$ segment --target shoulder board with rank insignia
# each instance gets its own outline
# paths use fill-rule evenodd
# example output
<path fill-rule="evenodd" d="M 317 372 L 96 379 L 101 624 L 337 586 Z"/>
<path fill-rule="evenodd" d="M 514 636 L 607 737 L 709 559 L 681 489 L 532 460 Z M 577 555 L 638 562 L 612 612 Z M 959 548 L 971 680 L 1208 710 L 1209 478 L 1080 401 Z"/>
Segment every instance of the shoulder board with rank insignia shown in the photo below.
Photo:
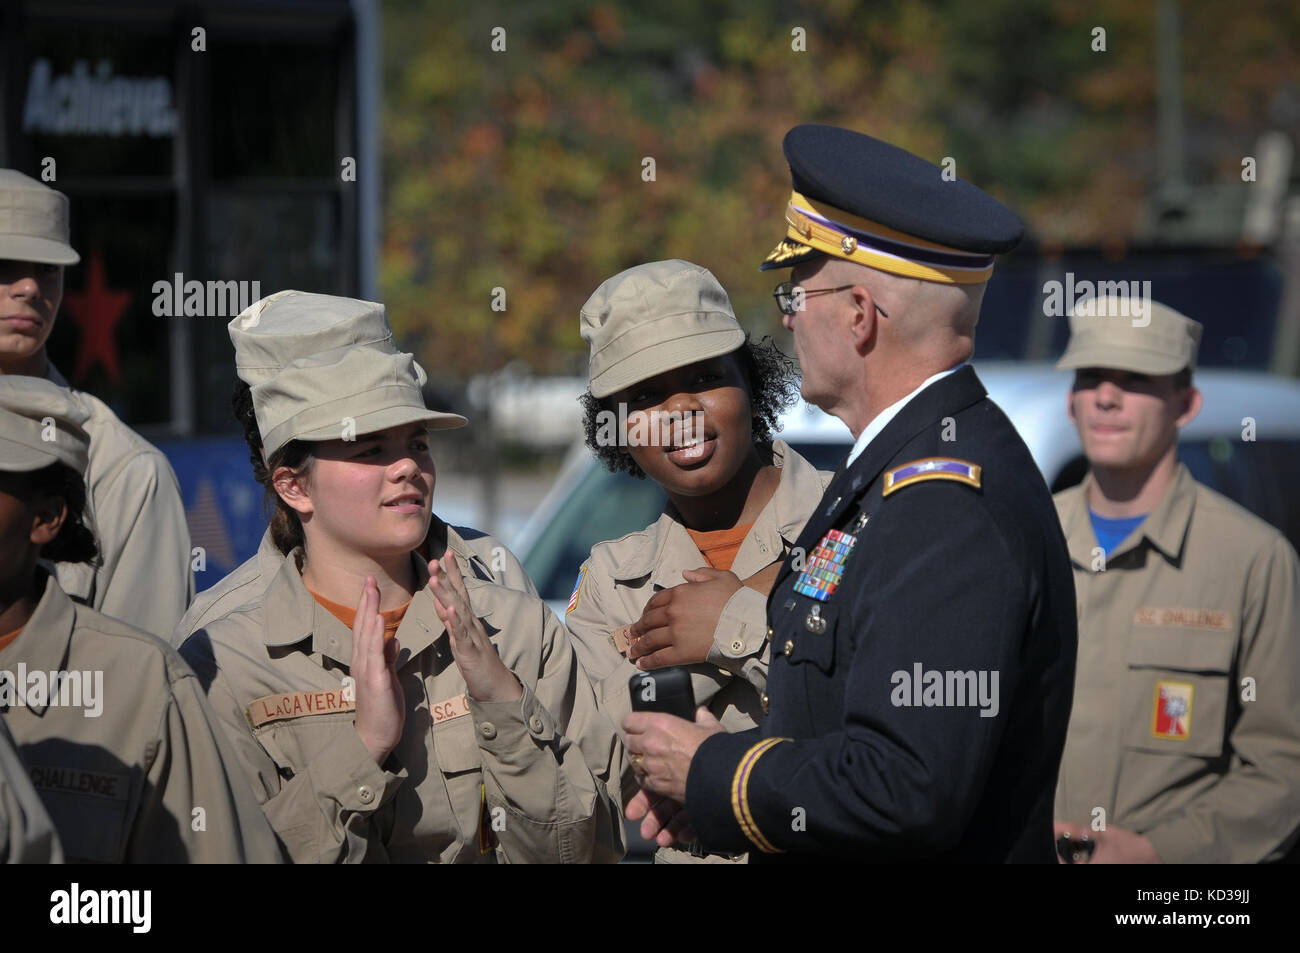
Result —
<path fill-rule="evenodd" d="M 897 490 L 914 483 L 930 480 L 950 480 L 964 483 L 976 489 L 981 487 L 981 466 L 961 460 L 950 458 L 932 457 L 914 461 L 888 471 L 885 475 L 882 496 L 886 497 Z"/>

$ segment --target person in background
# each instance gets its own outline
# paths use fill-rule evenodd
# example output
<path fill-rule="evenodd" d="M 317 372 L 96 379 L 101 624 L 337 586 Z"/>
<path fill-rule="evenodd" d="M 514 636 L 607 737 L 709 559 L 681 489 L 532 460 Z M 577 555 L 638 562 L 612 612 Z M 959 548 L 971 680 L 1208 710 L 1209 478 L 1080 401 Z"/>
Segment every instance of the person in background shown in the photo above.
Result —
<path fill-rule="evenodd" d="M 790 550 L 830 478 L 773 435 L 781 411 L 794 400 L 798 384 L 792 363 L 770 342 L 757 344 L 739 327 L 724 289 L 707 269 L 674 259 L 635 266 L 603 282 L 581 311 L 581 336 L 591 346 L 589 390 L 583 398 L 587 444 L 608 469 L 655 480 L 669 497 L 662 516 L 647 528 L 594 546 L 578 577 L 565 620 L 584 668 L 595 683 L 604 710 L 616 726 L 631 709 L 628 681 L 635 673 L 673 665 L 690 665 L 695 699 L 729 730 L 742 731 L 759 724 L 767 707 L 766 682 L 770 649 L 765 602 L 777 567 Z M 658 862 L 724 862 L 746 858 L 744 852 L 708 853 L 696 844 L 660 848 Z M 631 764 L 624 766 L 624 789 L 634 793 L 636 783 Z"/>
<path fill-rule="evenodd" d="M 30 778 L 54 824 L 67 861 L 97 863 L 276 862 L 282 859 L 277 843 L 213 717 L 196 677 L 176 652 L 161 639 L 72 601 L 45 566 L 92 559 L 96 544 L 83 519 L 86 492 L 82 480 L 90 439 L 84 430 L 92 415 L 72 392 L 43 379 L 8 374 L 0 378 L 0 709 Z"/>
<path fill-rule="evenodd" d="M 623 835 L 613 774 L 622 754 L 614 731 L 602 717 L 563 628 L 542 600 L 462 572 L 457 558 L 425 560 L 419 550 L 428 534 L 436 475 L 427 432 L 465 424 L 461 416 L 428 411 L 421 393 L 422 376 L 411 355 L 360 344 L 291 361 L 250 389 L 257 434 L 249 448 L 266 461 L 260 475 L 276 500 L 271 535 L 282 554 L 279 568 L 261 594 L 193 633 L 180 648 L 199 676 L 270 823 L 295 862 L 612 862 L 622 856 Z"/>
<path fill-rule="evenodd" d="M 235 351 L 237 381 L 232 401 L 234 414 L 244 430 L 255 478 L 265 486 L 266 470 L 251 397 L 251 386 L 267 381 L 292 360 L 322 353 L 340 353 L 348 348 L 364 346 L 395 354 L 396 348 L 382 303 L 289 290 L 260 299 L 229 323 L 228 329 Z M 459 560 L 461 572 L 536 596 L 536 589 L 514 554 L 494 537 L 479 530 L 447 524 L 434 513 L 421 553 L 426 559 L 440 559 L 449 549 Z M 178 647 L 189 635 L 265 592 L 284 558 L 268 525 L 255 554 L 213 586 L 198 594 L 170 637 Z M 415 364 L 423 380 L 425 371 Z"/>
<path fill-rule="evenodd" d="M 85 518 L 97 541 L 100 555 L 96 561 L 61 563 L 56 570 L 60 586 L 74 600 L 158 636 L 167 639 L 194 594 L 189 531 L 176 477 L 164 455 L 120 420 L 106 404 L 90 394 L 74 390 L 47 357 L 46 348 L 63 296 L 64 268 L 81 260 L 69 244 L 67 197 L 12 169 L 0 169 L 0 374 L 44 377 L 78 396 L 90 413 L 84 427 L 90 439 L 89 458 L 84 477 L 88 495 Z"/>
<path fill-rule="evenodd" d="M 1132 318 L 1137 302 L 1094 299 L 1070 317 L 1071 338 L 1058 367 L 1075 371 L 1066 409 L 1079 434 L 1090 469 L 1082 484 L 1056 494 L 1055 501 L 1070 551 L 1079 609 L 1079 650 L 1073 706 L 1056 795 L 1056 830 L 1072 842 L 1071 854 L 1089 855 L 1079 845 L 1092 842 L 1091 863 L 1248 863 L 1278 859 L 1294 844 L 1300 824 L 1300 560 L 1280 531 L 1195 480 L 1177 456 L 1178 433 L 1200 412 L 1203 397 L 1191 381 L 1203 326 L 1169 307 L 1148 300 L 1143 321 Z"/>

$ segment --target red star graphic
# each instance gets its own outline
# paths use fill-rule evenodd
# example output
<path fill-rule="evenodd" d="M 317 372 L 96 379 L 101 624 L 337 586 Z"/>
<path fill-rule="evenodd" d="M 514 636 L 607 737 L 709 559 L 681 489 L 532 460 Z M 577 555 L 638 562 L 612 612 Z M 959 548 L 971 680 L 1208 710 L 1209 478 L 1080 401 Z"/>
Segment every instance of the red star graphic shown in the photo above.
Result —
<path fill-rule="evenodd" d="M 111 290 L 106 286 L 102 255 L 97 247 L 90 258 L 84 291 L 64 294 L 64 305 L 72 315 L 79 330 L 76 363 L 72 376 L 74 383 L 82 383 L 90 370 L 97 362 L 103 366 L 114 384 L 120 383 L 120 369 L 113 331 L 133 297 L 130 292 Z"/>

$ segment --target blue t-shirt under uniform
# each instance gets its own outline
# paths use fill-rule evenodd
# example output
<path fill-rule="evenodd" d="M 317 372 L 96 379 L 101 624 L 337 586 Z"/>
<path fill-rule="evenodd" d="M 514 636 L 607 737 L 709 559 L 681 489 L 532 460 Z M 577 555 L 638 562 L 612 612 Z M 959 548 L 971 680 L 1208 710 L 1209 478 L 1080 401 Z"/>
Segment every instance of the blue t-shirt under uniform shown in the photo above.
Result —
<path fill-rule="evenodd" d="M 1090 517 L 1096 538 L 1102 547 L 1107 558 L 1113 551 L 1145 518 L 1147 514 L 1142 514 L 1137 516 L 1120 518 L 1106 518 L 1100 516 L 1089 508 Z"/>

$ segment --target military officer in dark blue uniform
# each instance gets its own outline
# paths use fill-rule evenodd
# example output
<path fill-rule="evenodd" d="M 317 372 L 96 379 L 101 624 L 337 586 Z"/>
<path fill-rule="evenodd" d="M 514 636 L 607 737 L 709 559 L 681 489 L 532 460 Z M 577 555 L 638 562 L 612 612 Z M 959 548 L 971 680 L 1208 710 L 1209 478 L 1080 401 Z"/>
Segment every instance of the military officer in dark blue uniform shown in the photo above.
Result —
<path fill-rule="evenodd" d="M 849 130 L 805 124 L 784 139 L 795 190 L 786 211 L 787 235 L 761 267 L 795 269 L 776 294 L 803 370 L 803 396 L 846 422 L 857 442 L 780 571 L 767 605 L 772 657 L 768 683 L 768 717 L 759 729 L 728 735 L 702 711 L 695 724 L 663 714 L 632 714 L 625 721 L 631 758 L 644 786 L 627 810 L 648 837 L 697 836 L 710 850 L 751 852 L 750 858 L 1053 862 L 1053 794 L 1070 711 L 1076 648 L 1076 610 L 1069 558 L 1048 488 L 1022 440 L 967 363 L 993 257 L 1018 243 L 1023 227 L 1002 203 L 908 152 Z"/>

